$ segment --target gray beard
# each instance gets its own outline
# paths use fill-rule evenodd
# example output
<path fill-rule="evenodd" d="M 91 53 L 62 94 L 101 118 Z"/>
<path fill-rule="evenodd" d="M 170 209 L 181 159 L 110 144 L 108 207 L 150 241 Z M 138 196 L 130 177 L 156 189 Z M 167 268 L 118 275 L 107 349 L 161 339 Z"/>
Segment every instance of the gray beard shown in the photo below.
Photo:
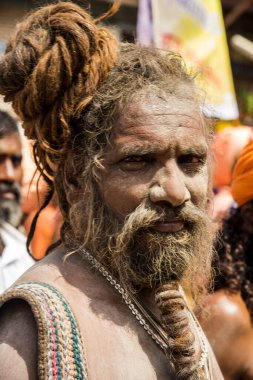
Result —
<path fill-rule="evenodd" d="M 101 238 L 100 244 L 96 245 L 93 250 L 94 255 L 114 274 L 118 277 L 122 285 L 131 290 L 146 287 L 153 287 L 165 283 L 171 280 L 176 280 L 184 282 L 192 289 L 193 293 L 204 292 L 210 278 L 210 274 L 212 254 L 212 245 L 215 234 L 215 229 L 213 223 L 209 219 L 205 212 L 192 205 L 189 206 L 179 212 L 183 220 L 187 221 L 188 228 L 184 231 L 173 234 L 164 234 L 153 232 L 150 228 L 163 212 L 162 210 L 156 210 L 140 205 L 134 212 L 127 217 L 124 223 L 120 226 L 117 219 L 105 211 L 103 227 L 100 234 Z M 174 210 L 168 210 L 167 215 L 174 214 Z"/>
<path fill-rule="evenodd" d="M 0 202 L 0 223 L 5 222 L 6 222 L 10 224 L 16 228 L 17 227 L 18 227 L 21 221 L 22 215 L 22 210 L 20 205 L 17 201 L 8 199 L 1 199 Z"/>

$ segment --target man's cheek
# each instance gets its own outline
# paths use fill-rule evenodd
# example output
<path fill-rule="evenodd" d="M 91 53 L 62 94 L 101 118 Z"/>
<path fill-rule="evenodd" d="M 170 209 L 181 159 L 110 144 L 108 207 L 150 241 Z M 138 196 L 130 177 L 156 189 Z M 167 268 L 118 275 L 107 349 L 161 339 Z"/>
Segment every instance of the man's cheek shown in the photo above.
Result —
<path fill-rule="evenodd" d="M 201 178 L 197 181 L 194 182 L 196 183 L 192 183 L 190 193 L 191 191 L 191 197 L 192 203 L 199 207 L 203 208 L 201 209 L 206 209 L 210 196 L 210 188 L 208 180 L 206 176 Z"/>
<path fill-rule="evenodd" d="M 120 216 L 124 217 L 135 210 L 136 208 L 142 201 L 145 196 L 146 192 L 145 186 L 136 185 L 130 184 L 125 183 L 124 181 L 120 182 L 117 181 L 117 183 L 111 183 L 105 186 L 103 194 L 105 204 L 109 209 Z"/>

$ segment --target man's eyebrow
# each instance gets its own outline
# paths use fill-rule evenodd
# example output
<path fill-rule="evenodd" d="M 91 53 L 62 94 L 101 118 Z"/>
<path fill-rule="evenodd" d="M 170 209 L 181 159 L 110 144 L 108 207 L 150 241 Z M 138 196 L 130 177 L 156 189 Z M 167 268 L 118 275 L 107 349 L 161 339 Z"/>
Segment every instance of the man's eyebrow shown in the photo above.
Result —
<path fill-rule="evenodd" d="M 125 155 L 140 155 L 151 154 L 155 152 L 156 152 L 159 147 L 157 144 L 153 143 L 151 144 L 132 145 L 130 144 L 128 145 L 124 145 L 120 150 L 121 153 Z"/>
<path fill-rule="evenodd" d="M 161 145 L 160 145 L 153 143 L 152 144 L 136 145 L 131 145 L 131 144 L 123 146 L 120 150 L 121 153 L 127 155 L 141 155 L 150 154 L 161 151 Z M 206 155 L 208 150 L 208 149 L 207 145 L 200 145 L 202 146 L 181 147 L 177 150 L 181 153 L 179 154 L 192 155 Z"/>
<path fill-rule="evenodd" d="M 206 145 L 203 145 L 199 146 L 193 146 L 189 147 L 181 148 L 180 153 L 186 155 L 206 155 L 208 151 L 208 147 Z"/>

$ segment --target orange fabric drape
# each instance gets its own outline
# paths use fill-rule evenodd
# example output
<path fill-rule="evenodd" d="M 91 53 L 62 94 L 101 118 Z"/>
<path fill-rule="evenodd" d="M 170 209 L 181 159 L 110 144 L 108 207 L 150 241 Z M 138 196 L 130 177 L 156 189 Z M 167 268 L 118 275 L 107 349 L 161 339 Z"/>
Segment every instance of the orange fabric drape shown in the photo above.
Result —
<path fill-rule="evenodd" d="M 245 204 L 253 199 L 253 140 L 251 140 L 245 147 L 242 151 L 233 170 L 232 177 L 231 189 L 234 200 L 236 201 L 239 207 Z"/>

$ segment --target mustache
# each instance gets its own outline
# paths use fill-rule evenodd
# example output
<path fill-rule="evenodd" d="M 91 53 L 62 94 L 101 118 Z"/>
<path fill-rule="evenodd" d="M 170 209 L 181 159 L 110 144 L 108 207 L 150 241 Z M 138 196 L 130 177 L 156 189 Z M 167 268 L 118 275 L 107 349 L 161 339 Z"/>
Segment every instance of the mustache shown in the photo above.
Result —
<path fill-rule="evenodd" d="M 209 218 L 206 212 L 198 207 L 194 205 L 190 202 L 184 205 L 176 207 L 171 207 L 167 205 L 161 206 L 155 206 L 147 205 L 144 200 L 131 214 L 129 214 L 126 218 L 124 222 L 124 227 L 131 226 L 131 229 L 139 228 L 143 229 L 147 229 L 153 227 L 155 223 L 167 221 L 168 222 L 176 220 L 180 220 L 184 222 L 189 226 L 197 223 L 205 219 Z"/>
<path fill-rule="evenodd" d="M 210 218 L 205 211 L 194 205 L 190 202 L 187 204 L 174 208 L 166 205 L 162 206 L 155 206 L 147 205 L 144 200 L 133 212 L 126 217 L 120 229 L 115 234 L 117 245 L 121 247 L 126 246 L 136 234 L 148 231 L 158 222 L 167 221 L 178 219 L 184 221 L 187 232 L 193 231 L 200 227 L 208 224 L 208 222 L 212 223 Z"/>
<path fill-rule="evenodd" d="M 167 205 L 163 206 L 164 207 L 158 206 L 149 206 L 143 207 L 145 213 L 152 213 L 152 217 L 154 218 L 154 222 L 168 222 L 176 220 L 180 220 L 189 224 L 197 222 L 200 218 L 206 217 L 206 212 L 203 211 L 198 207 L 189 202 L 188 204 L 176 207 L 171 207 Z"/>
<path fill-rule="evenodd" d="M 14 194 L 15 198 L 16 201 L 19 202 L 21 197 L 21 187 L 16 183 L 12 183 L 5 181 L 0 181 L 0 195 L 2 194 L 9 193 L 9 192 Z"/>

